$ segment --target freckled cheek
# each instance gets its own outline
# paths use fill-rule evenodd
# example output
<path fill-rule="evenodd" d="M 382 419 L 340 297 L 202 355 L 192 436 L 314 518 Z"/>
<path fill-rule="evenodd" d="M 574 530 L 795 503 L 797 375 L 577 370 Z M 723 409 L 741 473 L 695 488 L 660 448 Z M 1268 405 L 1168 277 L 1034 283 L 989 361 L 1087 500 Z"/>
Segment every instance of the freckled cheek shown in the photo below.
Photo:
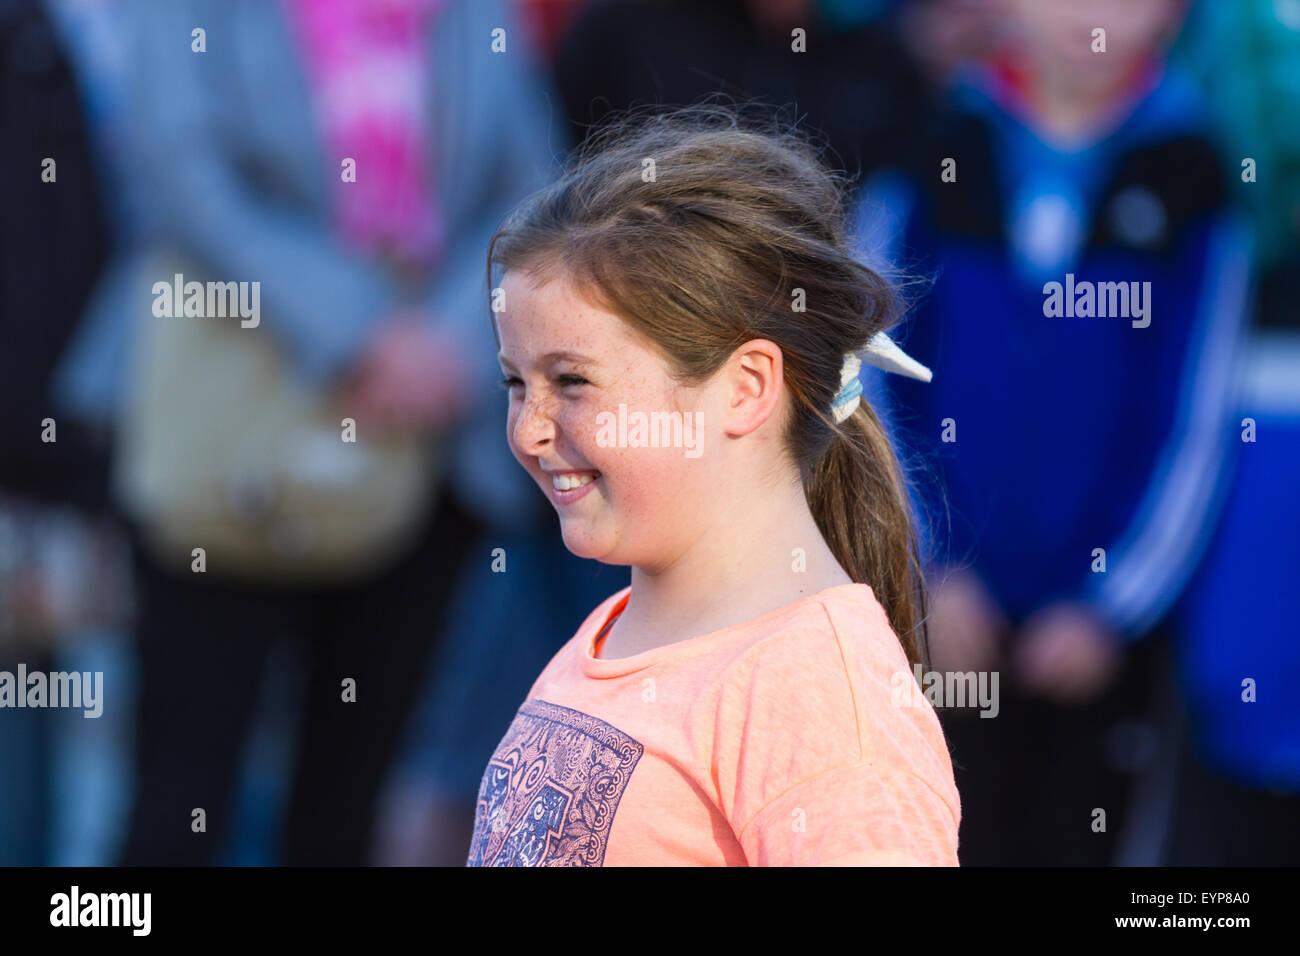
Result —
<path fill-rule="evenodd" d="M 606 424 L 603 428 L 599 416 L 603 409 L 590 403 L 574 402 L 560 409 L 555 420 L 557 439 L 573 459 L 598 470 L 605 476 L 607 489 L 621 496 L 626 492 L 630 481 L 634 480 L 638 470 L 637 450 L 617 446 L 617 435 Z"/>

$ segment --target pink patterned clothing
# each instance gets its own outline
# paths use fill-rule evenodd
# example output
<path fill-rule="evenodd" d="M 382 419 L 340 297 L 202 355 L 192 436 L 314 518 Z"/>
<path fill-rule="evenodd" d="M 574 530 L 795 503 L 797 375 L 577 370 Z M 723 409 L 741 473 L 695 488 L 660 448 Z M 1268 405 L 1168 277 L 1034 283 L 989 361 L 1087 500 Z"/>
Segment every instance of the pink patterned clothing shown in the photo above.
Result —
<path fill-rule="evenodd" d="M 550 661 L 532 687 L 484 771 L 477 801 L 475 826 L 467 866 L 957 866 L 960 804 L 947 744 L 934 709 L 920 693 L 908 659 L 871 587 L 856 583 L 829 588 L 744 622 L 619 659 L 600 657 L 599 637 L 629 602 L 630 586 L 606 599 Z"/>
<path fill-rule="evenodd" d="M 302 50 L 336 193 L 337 226 L 345 241 L 360 249 L 388 256 L 410 267 L 426 267 L 437 261 L 445 240 L 443 218 L 430 176 L 434 167 L 430 140 L 429 25 L 447 0 L 286 0 L 286 9 Z M 342 181 L 343 159 L 356 160 L 355 182 Z"/>

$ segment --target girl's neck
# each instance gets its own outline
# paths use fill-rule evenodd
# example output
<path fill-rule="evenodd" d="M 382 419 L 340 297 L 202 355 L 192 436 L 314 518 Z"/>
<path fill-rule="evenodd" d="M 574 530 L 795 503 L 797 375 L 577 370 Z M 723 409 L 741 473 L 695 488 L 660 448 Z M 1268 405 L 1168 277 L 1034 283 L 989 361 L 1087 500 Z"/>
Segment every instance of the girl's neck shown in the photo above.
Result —
<path fill-rule="evenodd" d="M 601 657 L 622 658 L 745 621 L 826 589 L 853 582 L 834 557 L 817 528 L 801 488 L 796 484 L 789 496 L 764 495 L 764 508 L 737 507 L 723 510 L 671 564 L 653 571 L 633 566 L 629 602 L 603 642 Z"/>

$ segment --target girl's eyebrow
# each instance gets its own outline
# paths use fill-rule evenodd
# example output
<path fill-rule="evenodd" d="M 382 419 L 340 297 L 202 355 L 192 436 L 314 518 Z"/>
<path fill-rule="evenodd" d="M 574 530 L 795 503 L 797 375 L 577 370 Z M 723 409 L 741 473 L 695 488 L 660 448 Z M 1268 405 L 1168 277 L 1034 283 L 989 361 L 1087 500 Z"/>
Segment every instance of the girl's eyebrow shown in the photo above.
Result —
<path fill-rule="evenodd" d="M 580 366 L 592 366 L 597 364 L 595 359 L 589 356 L 565 350 L 559 350 L 546 353 L 539 357 L 543 364 L 565 360 L 570 361 Z M 500 352 L 498 358 L 500 364 L 513 368 L 513 364 Z"/>

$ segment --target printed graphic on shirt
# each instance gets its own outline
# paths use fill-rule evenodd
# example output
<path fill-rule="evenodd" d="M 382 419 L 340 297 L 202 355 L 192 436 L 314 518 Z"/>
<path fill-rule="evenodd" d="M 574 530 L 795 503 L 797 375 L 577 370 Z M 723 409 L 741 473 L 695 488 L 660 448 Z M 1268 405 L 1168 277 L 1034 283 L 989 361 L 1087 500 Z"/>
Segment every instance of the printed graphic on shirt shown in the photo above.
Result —
<path fill-rule="evenodd" d="M 468 860 L 468 866 L 602 866 L 608 837 L 617 808 L 644 748 L 642 744 L 616 728 L 585 713 L 532 698 L 521 706 L 486 770 L 477 801 L 475 827 Z"/>

